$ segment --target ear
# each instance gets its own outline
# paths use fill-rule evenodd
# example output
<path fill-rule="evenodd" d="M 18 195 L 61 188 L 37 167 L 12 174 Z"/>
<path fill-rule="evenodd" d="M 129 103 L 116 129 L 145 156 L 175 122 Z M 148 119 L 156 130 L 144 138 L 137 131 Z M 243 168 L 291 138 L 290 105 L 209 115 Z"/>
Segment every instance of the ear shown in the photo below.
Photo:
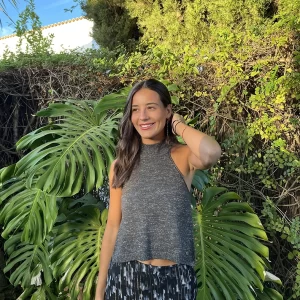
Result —
<path fill-rule="evenodd" d="M 167 114 L 167 118 L 169 119 L 171 117 L 172 113 L 172 105 L 170 104 L 168 104 L 167 108 L 166 106 Z"/>

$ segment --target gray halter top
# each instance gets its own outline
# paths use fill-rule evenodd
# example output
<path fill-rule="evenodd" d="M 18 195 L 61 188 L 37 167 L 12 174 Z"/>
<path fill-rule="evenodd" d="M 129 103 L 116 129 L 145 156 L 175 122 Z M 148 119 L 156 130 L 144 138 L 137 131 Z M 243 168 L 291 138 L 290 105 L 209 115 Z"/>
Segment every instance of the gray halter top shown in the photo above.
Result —
<path fill-rule="evenodd" d="M 183 176 L 178 169 L 173 160 L 170 152 L 171 146 L 163 142 L 158 144 L 150 145 L 142 145 L 139 163 L 134 168 L 129 180 L 125 184 L 122 190 L 122 219 L 120 225 L 112 258 L 112 262 L 123 262 L 135 260 L 166 259 L 173 261 L 180 264 L 194 265 L 194 248 L 193 227 L 191 210 L 190 193 L 187 187 Z"/>

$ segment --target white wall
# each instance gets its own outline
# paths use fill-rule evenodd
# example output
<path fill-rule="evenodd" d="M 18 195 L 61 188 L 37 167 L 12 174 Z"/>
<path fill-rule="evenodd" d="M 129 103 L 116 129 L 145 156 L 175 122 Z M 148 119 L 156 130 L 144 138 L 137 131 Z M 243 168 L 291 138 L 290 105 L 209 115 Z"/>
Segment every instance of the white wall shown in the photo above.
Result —
<path fill-rule="evenodd" d="M 57 53 L 65 49 L 74 49 L 79 47 L 80 49 L 93 48 L 97 48 L 97 45 L 90 35 L 92 32 L 93 22 L 83 18 L 84 17 L 80 17 L 50 25 L 41 28 L 44 36 L 48 35 L 52 33 L 54 36 L 52 44 L 52 48 L 55 53 Z M 4 52 L 7 46 L 10 51 L 15 52 L 19 38 L 14 35 L 8 35 L 0 38 L 0 58 L 2 57 Z M 25 50 L 25 42 L 23 42 L 22 52 Z"/>

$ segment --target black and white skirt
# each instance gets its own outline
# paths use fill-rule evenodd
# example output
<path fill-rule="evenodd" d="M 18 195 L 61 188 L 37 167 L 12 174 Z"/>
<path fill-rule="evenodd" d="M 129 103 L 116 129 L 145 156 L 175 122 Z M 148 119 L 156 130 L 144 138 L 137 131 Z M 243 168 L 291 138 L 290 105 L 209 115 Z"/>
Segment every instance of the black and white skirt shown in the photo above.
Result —
<path fill-rule="evenodd" d="M 144 264 L 138 261 L 128 261 L 130 262 L 116 263 L 111 263 L 108 273 L 105 297 L 106 300 L 116 299 L 129 300 L 195 300 L 197 292 L 197 282 L 195 273 L 193 267 L 188 265 L 178 264 L 167 266 L 155 266 Z"/>

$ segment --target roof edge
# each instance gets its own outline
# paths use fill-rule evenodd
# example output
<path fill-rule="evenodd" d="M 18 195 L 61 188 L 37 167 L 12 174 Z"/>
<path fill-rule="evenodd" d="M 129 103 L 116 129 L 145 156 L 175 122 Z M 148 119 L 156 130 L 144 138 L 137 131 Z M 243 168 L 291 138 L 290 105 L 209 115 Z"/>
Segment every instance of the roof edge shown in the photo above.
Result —
<path fill-rule="evenodd" d="M 74 18 L 59 22 L 51 24 L 44 26 L 41 27 L 41 30 L 43 30 L 53 27 L 59 26 L 70 23 L 74 22 L 84 19 L 88 20 L 83 16 L 81 16 L 79 17 Z M 17 36 L 16 34 L 11 34 L 9 35 L 5 35 L 7 36 L 0 37 L 0 40 L 4 40 L 9 38 Z"/>

